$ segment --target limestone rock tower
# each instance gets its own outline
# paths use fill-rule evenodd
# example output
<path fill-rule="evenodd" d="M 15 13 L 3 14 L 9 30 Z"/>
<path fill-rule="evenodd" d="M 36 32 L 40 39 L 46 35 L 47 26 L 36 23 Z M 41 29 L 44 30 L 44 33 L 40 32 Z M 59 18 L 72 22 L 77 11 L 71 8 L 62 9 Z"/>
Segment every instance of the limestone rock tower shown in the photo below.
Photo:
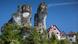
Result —
<path fill-rule="evenodd" d="M 18 8 L 16 12 L 14 13 L 13 14 L 13 15 L 9 22 L 16 24 L 21 26 L 22 25 L 21 22 L 21 18 L 20 7 L 18 5 Z"/>
<path fill-rule="evenodd" d="M 23 4 L 23 5 L 18 6 L 18 7 L 17 11 L 13 14 L 12 18 L 8 21 L 11 23 L 13 23 L 23 27 L 30 27 L 31 25 L 31 15 L 32 17 L 31 13 L 31 9 L 30 5 Z"/>
<path fill-rule="evenodd" d="M 38 32 L 43 33 L 43 32 L 46 28 L 46 24 L 47 12 L 47 4 L 46 6 L 45 2 L 41 2 L 38 8 L 37 7 L 37 12 L 34 17 L 34 26 L 37 30 Z"/>
<path fill-rule="evenodd" d="M 21 22 L 23 26 L 22 30 L 22 34 L 23 38 L 24 39 L 29 36 L 29 35 L 31 31 L 31 15 L 32 17 L 31 10 L 31 6 L 26 4 L 23 4 L 21 7 Z"/>
<path fill-rule="evenodd" d="M 28 5 L 22 5 L 21 8 L 22 19 L 21 20 L 23 21 L 21 21 L 24 27 L 25 27 L 31 26 L 31 7 Z"/>

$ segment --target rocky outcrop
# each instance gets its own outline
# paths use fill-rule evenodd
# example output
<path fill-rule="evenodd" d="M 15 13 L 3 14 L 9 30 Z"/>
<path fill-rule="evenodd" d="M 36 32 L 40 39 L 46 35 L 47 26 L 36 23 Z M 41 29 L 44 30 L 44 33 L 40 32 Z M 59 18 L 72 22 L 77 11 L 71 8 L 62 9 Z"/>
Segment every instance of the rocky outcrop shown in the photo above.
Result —
<path fill-rule="evenodd" d="M 43 3 L 40 3 L 39 8 L 38 6 L 37 12 L 34 17 L 34 25 L 39 32 L 42 33 L 46 28 L 46 24 L 47 12 L 47 4 L 46 6 L 45 2 L 41 2 Z"/>

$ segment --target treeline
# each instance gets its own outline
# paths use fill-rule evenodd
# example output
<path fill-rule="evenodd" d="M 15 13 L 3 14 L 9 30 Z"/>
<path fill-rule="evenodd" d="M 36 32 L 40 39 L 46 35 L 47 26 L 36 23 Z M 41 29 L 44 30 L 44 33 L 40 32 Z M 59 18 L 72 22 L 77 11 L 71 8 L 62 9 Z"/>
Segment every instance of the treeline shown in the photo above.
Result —
<path fill-rule="evenodd" d="M 57 40 L 54 34 L 53 33 L 51 38 L 48 38 L 48 35 L 46 31 L 45 30 L 43 34 L 42 34 L 38 32 L 37 31 L 35 28 L 31 28 L 31 33 L 30 31 L 29 36 L 24 39 L 23 38 L 22 34 L 21 33 L 22 27 L 19 26 L 15 24 L 14 24 L 9 23 L 5 24 L 1 30 L 2 30 L 2 34 L 0 36 L 0 44 L 70 44 L 70 43 L 67 39 L 63 40 L 60 40 L 59 42 L 58 38 Z M 78 44 L 78 42 L 74 43 L 72 44 Z M 77 32 L 77 36 L 78 38 L 78 34 Z M 77 41 L 78 41 L 78 40 L 77 39 Z"/>

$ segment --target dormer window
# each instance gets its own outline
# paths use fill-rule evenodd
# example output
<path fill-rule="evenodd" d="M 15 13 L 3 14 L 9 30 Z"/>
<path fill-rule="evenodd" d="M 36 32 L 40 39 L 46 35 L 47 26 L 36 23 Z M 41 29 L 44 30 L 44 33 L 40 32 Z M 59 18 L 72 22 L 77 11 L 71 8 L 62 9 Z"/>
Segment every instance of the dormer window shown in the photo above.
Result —
<path fill-rule="evenodd" d="M 72 39 L 69 40 L 72 41 Z"/>
<path fill-rule="evenodd" d="M 58 32 L 57 33 L 58 35 Z"/>
<path fill-rule="evenodd" d="M 49 28 L 52 29 L 52 27 Z"/>
<path fill-rule="evenodd" d="M 74 35 L 70 36 L 73 37 L 73 36 Z"/>
<path fill-rule="evenodd" d="M 54 30 L 56 30 L 55 28 Z"/>

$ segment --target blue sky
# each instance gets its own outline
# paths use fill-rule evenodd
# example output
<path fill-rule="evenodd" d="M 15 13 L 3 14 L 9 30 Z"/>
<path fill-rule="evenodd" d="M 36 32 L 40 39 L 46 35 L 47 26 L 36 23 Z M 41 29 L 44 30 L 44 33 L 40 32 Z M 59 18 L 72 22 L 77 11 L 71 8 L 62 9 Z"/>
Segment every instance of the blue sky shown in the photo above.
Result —
<path fill-rule="evenodd" d="M 46 23 L 47 23 L 47 28 L 51 25 L 57 25 L 58 28 L 62 31 L 68 32 L 73 31 L 74 32 L 78 32 L 78 0 L 42 0 L 44 1 L 47 3 L 48 7 L 48 15 Z M 34 15 L 36 12 L 38 6 L 41 1 L 41 0 L 0 0 L 0 28 L 4 23 L 9 22 L 7 21 L 11 18 L 12 14 L 12 13 L 16 12 L 17 8 L 18 5 L 26 3 L 24 4 L 30 4 L 32 6 L 32 24 L 34 24 L 34 20 L 33 19 L 34 19 Z"/>

